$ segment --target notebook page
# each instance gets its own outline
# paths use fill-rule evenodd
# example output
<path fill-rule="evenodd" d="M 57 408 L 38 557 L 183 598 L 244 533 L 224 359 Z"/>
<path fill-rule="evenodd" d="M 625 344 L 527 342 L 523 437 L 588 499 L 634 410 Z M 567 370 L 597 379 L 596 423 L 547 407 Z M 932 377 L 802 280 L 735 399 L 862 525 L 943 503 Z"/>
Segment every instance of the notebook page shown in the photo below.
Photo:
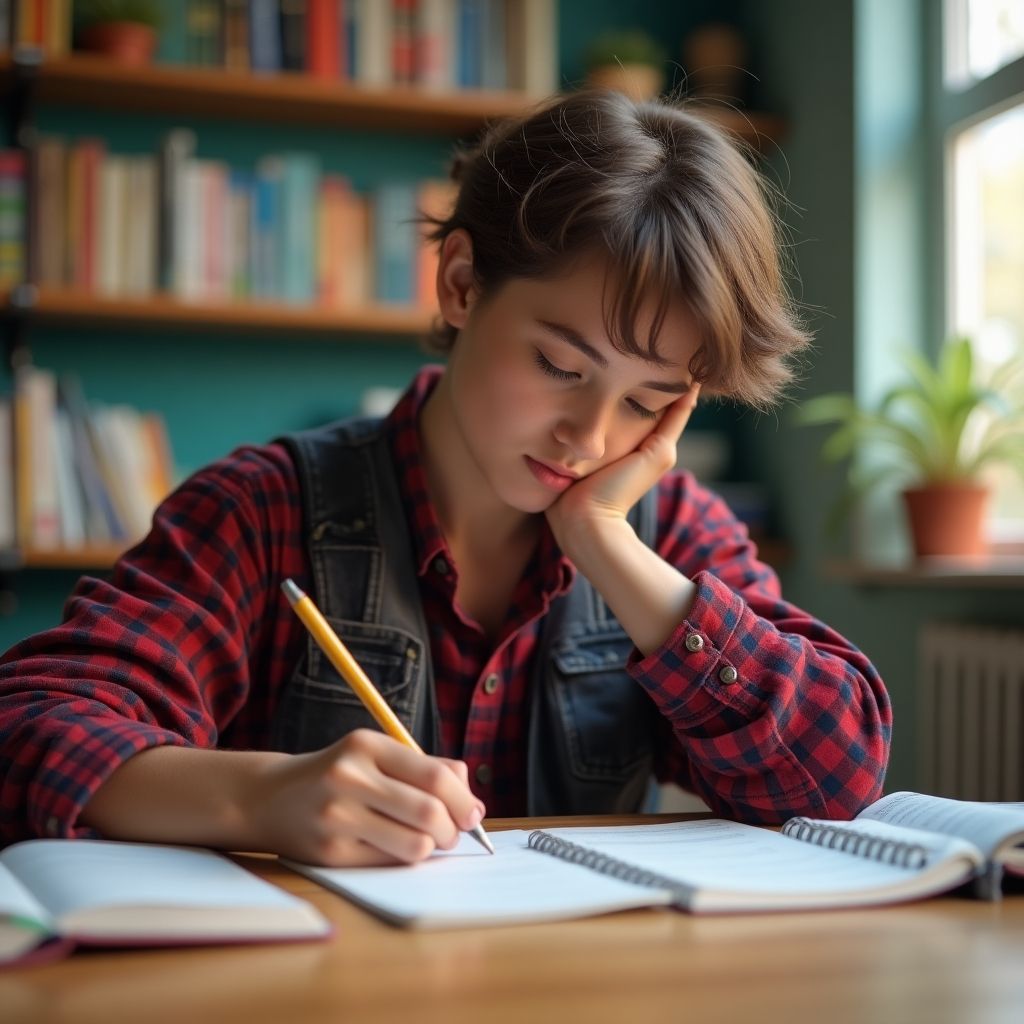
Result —
<path fill-rule="evenodd" d="M 904 884 L 916 874 L 913 870 L 795 840 L 762 828 L 717 819 L 606 828 L 577 827 L 544 829 L 545 834 L 559 837 L 661 875 L 702 892 L 708 890 L 716 892 L 792 896 L 848 892 L 855 893 Z M 951 856 L 964 855 L 970 859 L 971 847 L 957 839 L 931 835 L 924 837 L 929 867 Z M 877 822 L 852 823 L 859 831 L 889 836 L 897 832 L 891 826 Z M 842 828 L 852 825 L 846 822 L 829 822 Z"/>
<path fill-rule="evenodd" d="M 899 792 L 888 795 L 859 814 L 857 820 L 876 820 L 906 827 L 917 828 L 959 836 L 970 841 L 980 848 L 987 858 L 991 858 L 1002 842 L 1013 834 L 1024 833 L 1024 804 L 1006 804 L 963 801 L 909 792 Z"/>
<path fill-rule="evenodd" d="M 16 918 L 35 922 L 48 928 L 52 925 L 48 914 L 27 888 L 8 870 L 4 864 L 0 862 L 0 921 L 4 918 Z"/>
<path fill-rule="evenodd" d="M 95 840 L 33 840 L 13 845 L 3 853 L 5 863 L 39 899 L 55 919 L 79 910 L 103 907 L 142 905 L 156 907 L 244 907 L 275 908 L 304 905 L 301 901 L 219 855 L 203 849 Z"/>
<path fill-rule="evenodd" d="M 454 851 L 440 853 L 412 866 L 372 868 L 324 868 L 285 861 L 295 870 L 394 921 L 418 927 L 452 927 L 463 924 L 491 924 L 560 919 L 669 902 L 669 894 L 621 881 L 528 850 L 526 831 L 497 831 L 488 833 L 497 853 L 491 857 L 466 835 Z"/>

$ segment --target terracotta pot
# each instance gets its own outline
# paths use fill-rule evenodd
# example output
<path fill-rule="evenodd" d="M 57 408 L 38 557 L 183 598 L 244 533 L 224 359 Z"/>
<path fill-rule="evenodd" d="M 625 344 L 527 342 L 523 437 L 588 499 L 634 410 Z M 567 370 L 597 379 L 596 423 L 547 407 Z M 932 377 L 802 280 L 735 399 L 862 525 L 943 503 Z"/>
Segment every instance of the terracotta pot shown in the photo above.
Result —
<path fill-rule="evenodd" d="M 744 72 L 747 62 L 747 44 L 741 33 L 731 25 L 714 23 L 697 28 L 684 39 L 682 49 L 683 65 L 687 73 L 686 82 L 688 95 L 696 99 L 736 102 L 742 98 L 747 78 Z"/>
<path fill-rule="evenodd" d="M 987 548 L 984 526 L 984 517 L 989 489 L 975 484 L 965 483 L 943 483 L 908 489 L 903 492 L 909 518 L 915 554 L 919 557 L 928 556 L 983 556 Z"/>
<path fill-rule="evenodd" d="M 587 76 L 588 83 L 597 88 L 611 89 L 623 93 L 634 101 L 642 101 L 655 98 L 660 92 L 664 83 L 664 73 L 659 69 L 650 65 L 626 63 L 621 65 L 615 64 L 594 68 Z"/>
<path fill-rule="evenodd" d="M 78 41 L 81 49 L 105 55 L 114 61 L 135 66 L 148 64 L 152 61 L 157 42 L 157 35 L 155 29 L 147 25 L 125 21 L 117 22 L 99 23 L 85 27 L 79 32 Z"/>

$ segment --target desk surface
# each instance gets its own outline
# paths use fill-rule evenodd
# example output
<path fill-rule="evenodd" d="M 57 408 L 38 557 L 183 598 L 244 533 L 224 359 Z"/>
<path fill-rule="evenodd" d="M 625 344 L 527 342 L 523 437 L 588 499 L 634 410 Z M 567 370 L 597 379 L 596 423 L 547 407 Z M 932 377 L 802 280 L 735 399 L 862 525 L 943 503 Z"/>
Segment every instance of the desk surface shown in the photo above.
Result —
<path fill-rule="evenodd" d="M 634 911 L 570 922 L 460 931 L 414 933 L 392 928 L 271 860 L 241 857 L 242 864 L 317 905 L 337 928 L 333 940 L 317 943 L 110 952 L 81 950 L 59 963 L 0 974 L 0 1019 L 6 1024 L 74 1024 L 135 1022 L 184 1024 L 330 1021 L 390 1024 L 505 1022 L 683 1021 L 829 1022 L 1021 1023 L 1024 1019 L 1024 890 L 993 904 L 953 897 L 872 910 L 703 917 L 662 909 Z M 568 819 L 506 819 L 487 828 L 569 824 Z M 677 819 L 691 815 L 571 820 L 572 824 Z"/>

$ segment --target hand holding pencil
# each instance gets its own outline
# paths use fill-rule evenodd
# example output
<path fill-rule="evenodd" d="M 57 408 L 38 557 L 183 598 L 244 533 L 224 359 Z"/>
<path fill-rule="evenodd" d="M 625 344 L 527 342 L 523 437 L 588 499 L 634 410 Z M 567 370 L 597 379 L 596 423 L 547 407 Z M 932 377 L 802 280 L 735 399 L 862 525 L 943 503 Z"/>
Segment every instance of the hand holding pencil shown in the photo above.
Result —
<path fill-rule="evenodd" d="M 373 685 L 351 654 L 309 597 L 289 578 L 282 583 L 282 588 L 292 608 L 342 677 L 346 680 L 380 726 L 390 736 L 412 750 L 423 753 L 418 744 Z M 493 855 L 494 849 L 481 825 L 477 823 L 466 831 Z"/>

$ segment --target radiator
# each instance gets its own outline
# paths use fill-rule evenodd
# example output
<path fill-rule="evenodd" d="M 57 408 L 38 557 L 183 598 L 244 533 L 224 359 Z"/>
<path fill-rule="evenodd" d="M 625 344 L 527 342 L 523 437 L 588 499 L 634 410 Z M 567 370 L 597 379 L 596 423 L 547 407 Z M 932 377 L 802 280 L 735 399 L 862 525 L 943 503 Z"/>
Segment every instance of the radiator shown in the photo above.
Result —
<path fill-rule="evenodd" d="M 919 636 L 918 737 L 919 765 L 918 785 L 922 792 L 962 799 L 1020 801 L 1024 798 L 1024 631 L 965 625 L 930 623 L 922 627 Z"/>

